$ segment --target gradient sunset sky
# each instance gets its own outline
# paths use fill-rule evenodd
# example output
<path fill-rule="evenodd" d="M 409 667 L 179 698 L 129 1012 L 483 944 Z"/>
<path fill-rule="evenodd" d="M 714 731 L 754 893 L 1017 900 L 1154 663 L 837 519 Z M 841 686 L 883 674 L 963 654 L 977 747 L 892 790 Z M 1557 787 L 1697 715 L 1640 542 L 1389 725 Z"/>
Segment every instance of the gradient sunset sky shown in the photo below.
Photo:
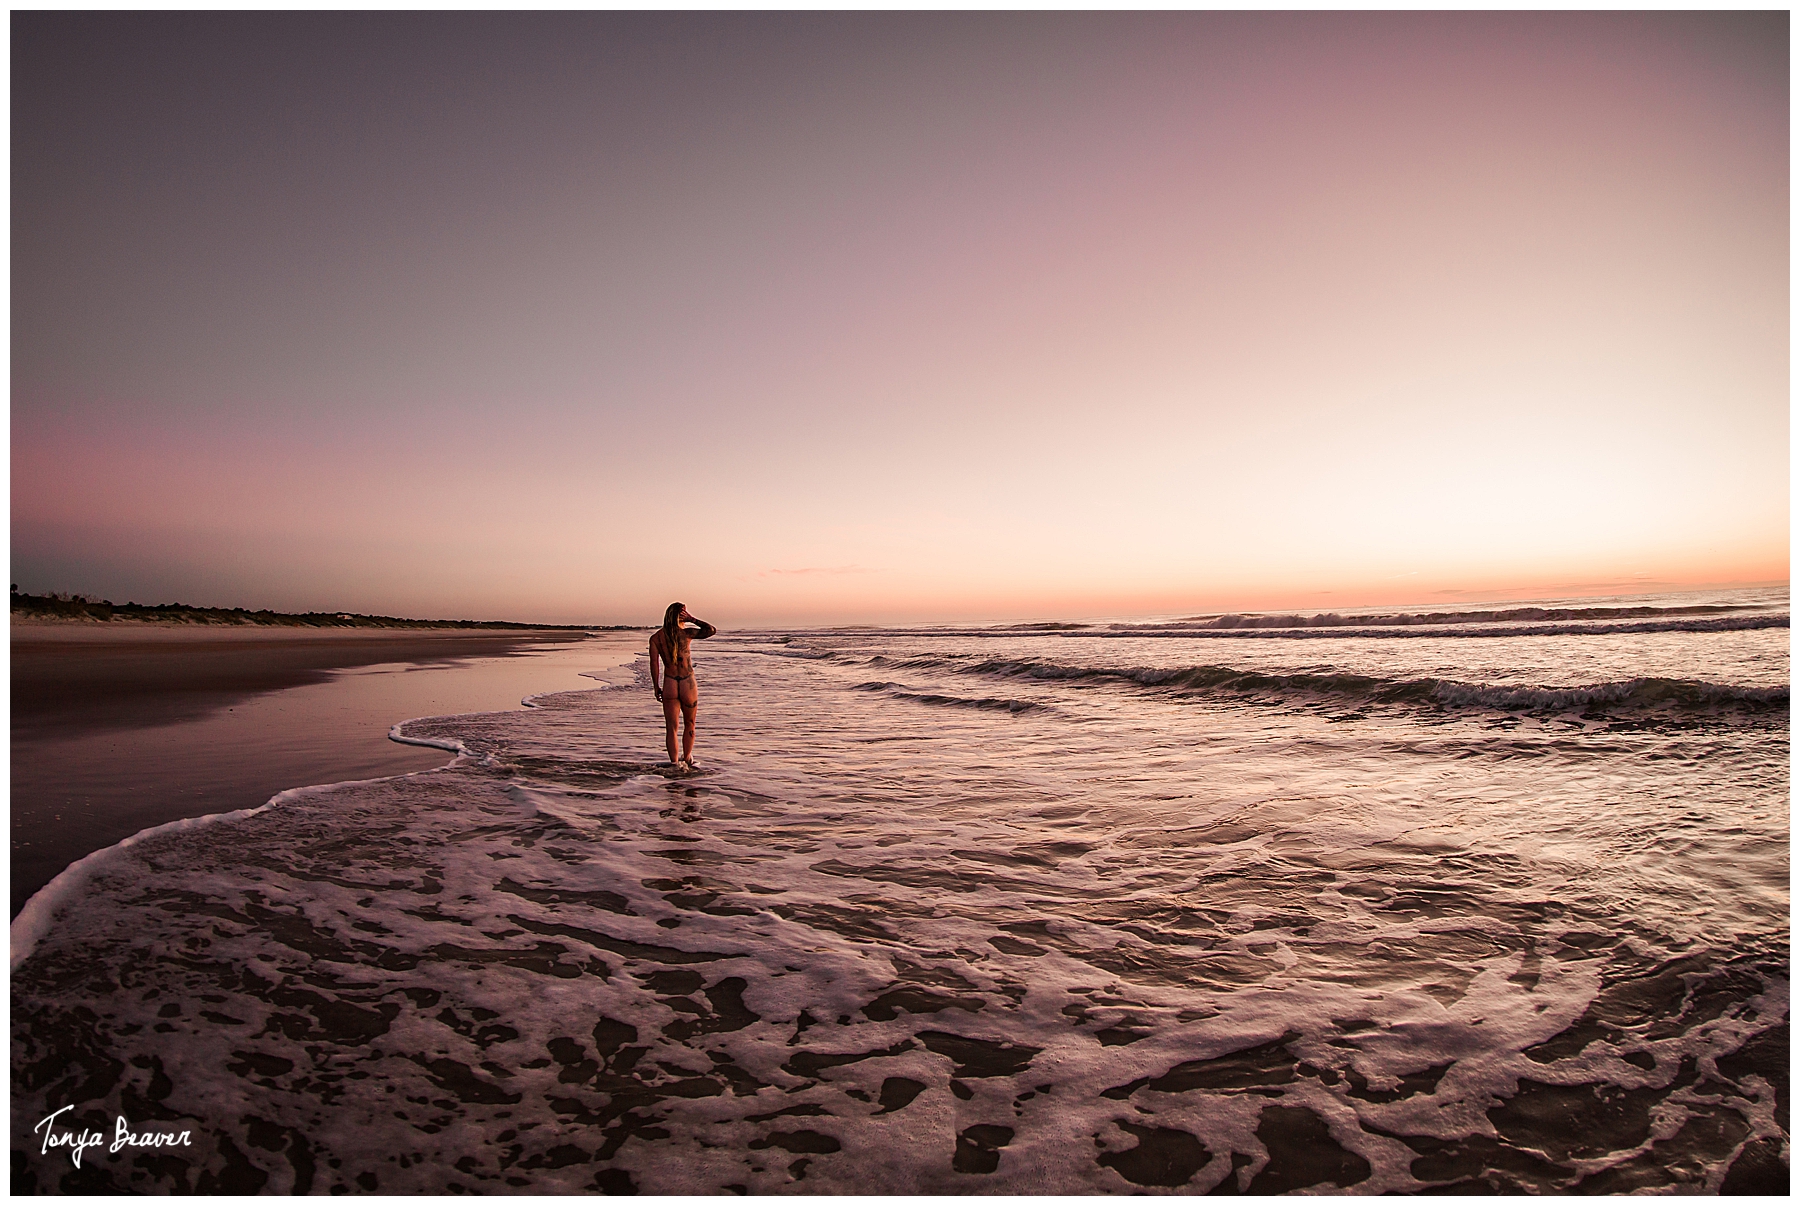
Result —
<path fill-rule="evenodd" d="M 152 602 L 586 623 L 656 623 L 672 598 L 717 624 L 1067 618 L 1612 593 L 1682 584 L 1788 579 L 1788 13 L 587 14 L 12 14 L 12 580 L 21 587 Z"/>

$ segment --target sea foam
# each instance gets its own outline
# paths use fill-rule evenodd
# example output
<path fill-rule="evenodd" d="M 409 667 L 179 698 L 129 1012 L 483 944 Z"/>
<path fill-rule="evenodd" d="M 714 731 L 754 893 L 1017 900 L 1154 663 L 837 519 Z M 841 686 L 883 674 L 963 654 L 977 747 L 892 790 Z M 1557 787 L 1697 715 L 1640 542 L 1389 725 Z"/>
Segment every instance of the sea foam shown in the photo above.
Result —
<path fill-rule="evenodd" d="M 1774 673 L 1772 633 L 1667 635 L 1705 648 L 1585 643 L 1583 699 L 1530 697 L 1540 644 L 1489 650 L 1523 686 L 1466 663 L 1450 675 L 1376 651 L 1306 670 L 1244 645 L 1263 665 L 1196 667 L 1134 646 L 1039 633 L 1006 638 L 840 633 L 718 639 L 698 654 L 700 775 L 674 776 L 661 764 L 662 714 L 642 687 L 539 695 L 525 711 L 408 721 L 397 735 L 458 753 L 448 766 L 401 778 L 314 789 L 192 830 L 150 831 L 89 869 L 82 894 L 14 968 L 15 1116 L 77 1101 L 78 1114 L 192 1118 L 208 1146 L 181 1164 L 101 1160 L 82 1173 L 27 1151 L 27 1185 L 57 1191 L 875 1193 L 1731 1191 L 1771 1186 L 1786 1147 L 1787 887 L 1785 686 L 1715 674 L 1736 696 L 1707 724 L 1583 721 L 1568 708 L 1710 709 L 1706 682 L 1679 671 L 1728 647 L 1749 676 Z M 1348 719 L 1342 704 L 1396 690 L 1407 697 Z"/>

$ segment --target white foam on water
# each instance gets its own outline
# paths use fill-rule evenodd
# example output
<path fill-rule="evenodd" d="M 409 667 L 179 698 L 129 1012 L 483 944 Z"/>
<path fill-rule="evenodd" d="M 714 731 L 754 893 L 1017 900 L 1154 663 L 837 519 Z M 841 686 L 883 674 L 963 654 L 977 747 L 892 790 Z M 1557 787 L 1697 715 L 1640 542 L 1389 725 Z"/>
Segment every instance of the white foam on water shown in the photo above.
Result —
<path fill-rule="evenodd" d="M 148 828 L 112 846 L 92 853 L 72 864 L 31 897 L 10 924 L 11 969 L 16 970 L 34 950 L 53 924 L 57 913 L 78 897 L 96 873 L 140 841 L 159 835 L 183 832 L 221 821 L 249 817 L 271 806 L 272 802 L 257 808 L 176 820 Z"/>
<path fill-rule="evenodd" d="M 150 834 L 99 869 L 14 980 L 19 1115 L 87 1083 L 83 1052 L 106 1051 L 119 1073 L 84 1099 L 95 1112 L 138 1102 L 204 1121 L 215 1146 L 191 1167 L 104 1164 L 120 1189 L 254 1188 L 267 1192 L 575 1192 L 1074 1193 L 1147 1191 L 1717 1190 L 1755 1144 L 1785 1144 L 1766 1050 L 1787 1011 L 1785 894 L 1763 871 L 1785 863 L 1785 748 L 1778 729 L 1732 721 L 1571 725 L 1481 714 L 1355 721 L 1263 701 L 1207 701 L 1011 676 L 1004 696 L 970 689 L 971 649 L 951 642 L 908 670 L 905 692 L 858 690 L 872 656 L 905 663 L 912 653 L 883 644 L 854 657 L 765 657 L 772 650 L 726 640 L 699 652 L 701 775 L 671 777 L 659 765 L 663 718 L 645 693 L 622 689 L 538 695 L 530 711 L 409 721 L 400 736 L 460 755 L 438 771 L 321 790 L 190 833 Z M 1032 707 L 958 706 L 1003 697 Z M 48 1186 L 67 1174 L 33 1159 Z"/>
<path fill-rule="evenodd" d="M 386 782 L 386 778 L 301 787 L 285 790 L 258 807 L 179 819 L 146 828 L 114 845 L 95 851 L 72 864 L 31 897 L 10 924 L 11 967 L 14 971 L 31 955 L 60 915 L 81 899 L 83 893 L 97 876 L 113 871 L 133 848 L 153 839 L 166 838 L 258 816 L 268 810 L 316 796 L 351 790 L 364 784 Z M 457 743 L 431 739 L 414 739 L 389 733 L 395 741 L 462 752 Z M 397 732 L 404 722 L 393 727 Z"/>

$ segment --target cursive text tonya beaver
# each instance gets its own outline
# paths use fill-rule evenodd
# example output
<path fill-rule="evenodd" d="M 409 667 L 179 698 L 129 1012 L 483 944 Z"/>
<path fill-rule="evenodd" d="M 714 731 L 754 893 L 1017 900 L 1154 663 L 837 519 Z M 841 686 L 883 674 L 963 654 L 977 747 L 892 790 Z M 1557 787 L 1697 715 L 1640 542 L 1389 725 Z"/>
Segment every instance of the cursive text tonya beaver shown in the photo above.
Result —
<path fill-rule="evenodd" d="M 43 1131 L 41 1154 L 46 1154 L 53 1147 L 68 1147 L 74 1166 L 79 1168 L 85 1150 L 105 1143 L 105 1134 L 96 1130 L 57 1130 L 53 1121 L 61 1114 L 73 1109 L 74 1105 L 67 1105 L 52 1113 L 35 1126 L 34 1131 Z M 108 1152 L 115 1153 L 126 1147 L 142 1147 L 191 1146 L 191 1131 L 134 1133 L 123 1115 L 117 1117 L 116 1131 Z"/>

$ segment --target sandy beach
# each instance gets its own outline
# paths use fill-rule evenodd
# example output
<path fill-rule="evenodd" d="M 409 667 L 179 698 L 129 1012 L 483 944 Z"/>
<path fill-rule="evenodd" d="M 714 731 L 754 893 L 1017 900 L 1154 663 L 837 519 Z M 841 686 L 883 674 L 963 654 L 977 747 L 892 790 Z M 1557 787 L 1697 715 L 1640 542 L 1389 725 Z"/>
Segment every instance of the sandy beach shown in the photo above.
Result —
<path fill-rule="evenodd" d="M 87 732 L 110 727 L 164 724 L 197 716 L 257 693 L 324 681 L 330 670 L 394 662 L 418 663 L 509 654 L 528 647 L 580 639 L 581 634 L 562 631 L 373 630 L 235 626 L 227 627 L 120 622 L 110 624 L 15 620 L 11 627 L 13 735 Z"/>
<path fill-rule="evenodd" d="M 294 787 L 415 772 L 445 761 L 443 751 L 391 743 L 386 732 L 395 723 L 415 716 L 515 707 L 527 693 L 592 685 L 578 673 L 619 659 L 601 650 L 638 642 L 635 633 L 592 638 L 566 631 L 329 630 L 172 625 L 15 622 L 12 629 L 13 687 L 12 772 L 12 912 L 71 862 L 155 824 L 261 805 L 278 792 Z M 543 660 L 574 649 L 587 651 L 584 661 L 554 668 Z"/>

